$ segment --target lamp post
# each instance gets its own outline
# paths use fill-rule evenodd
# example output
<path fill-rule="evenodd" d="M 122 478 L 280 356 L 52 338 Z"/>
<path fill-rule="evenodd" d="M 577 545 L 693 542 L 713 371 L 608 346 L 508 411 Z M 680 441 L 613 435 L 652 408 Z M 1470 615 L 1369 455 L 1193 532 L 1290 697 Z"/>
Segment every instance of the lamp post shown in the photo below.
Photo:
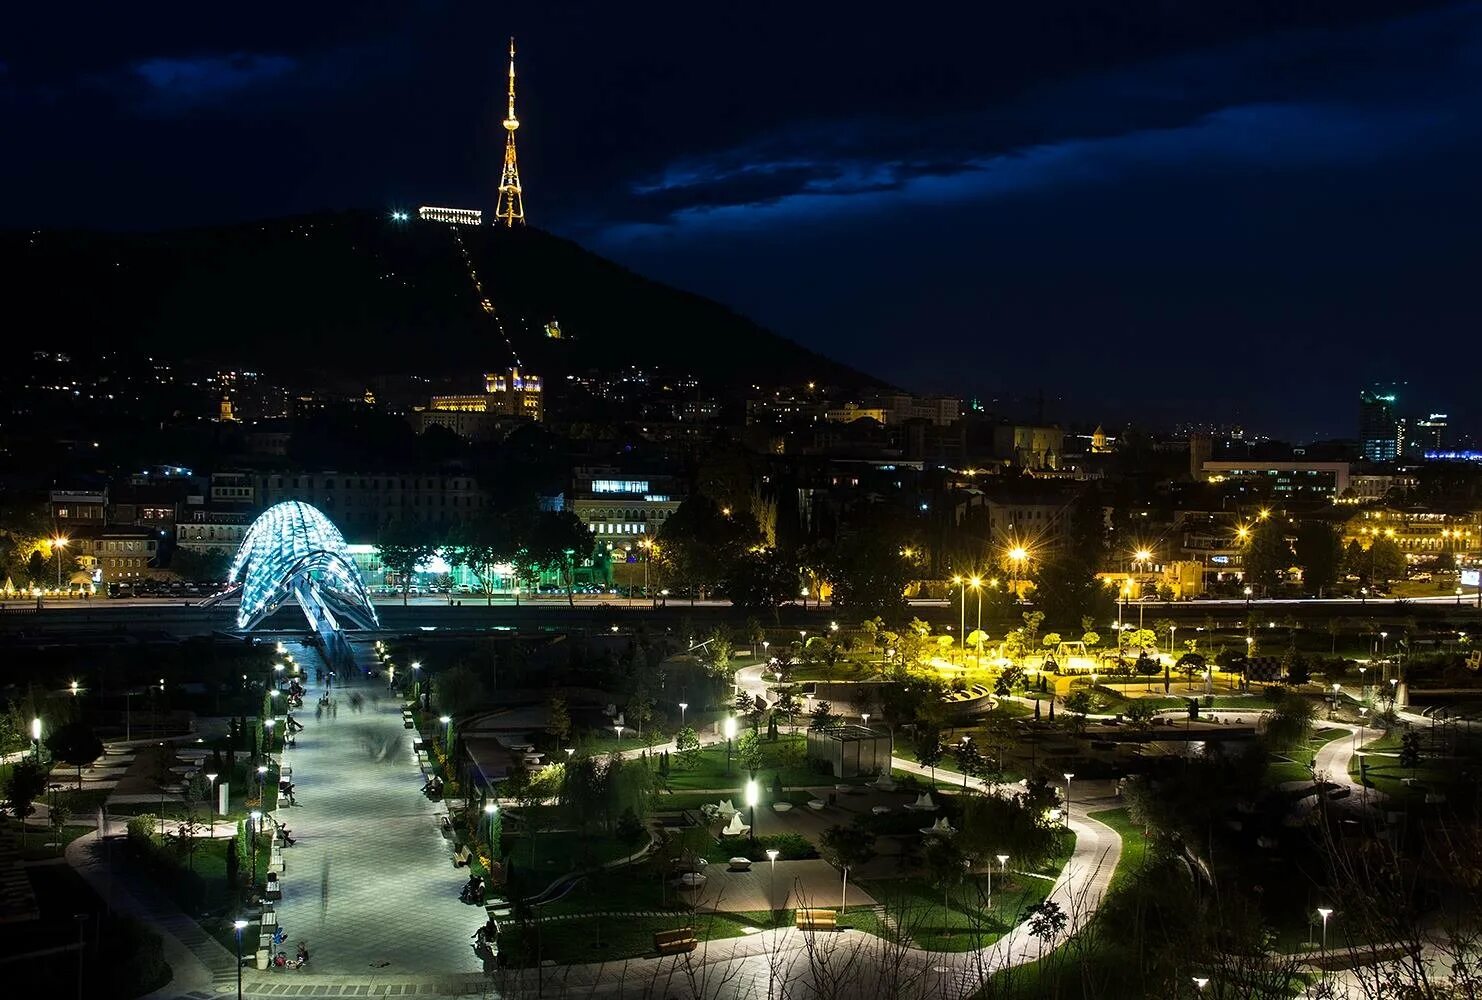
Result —
<path fill-rule="evenodd" d="M 1009 549 L 1008 556 L 1011 572 L 1011 585 L 1013 589 L 1014 599 L 1017 604 L 1019 598 L 1018 586 L 1019 574 L 1024 563 L 1027 562 L 1028 552 L 1022 545 L 1017 545 Z"/>
<path fill-rule="evenodd" d="M 1174 655 L 1176 647 L 1176 637 L 1177 625 L 1170 625 L 1170 645 L 1169 650 L 1170 656 Z"/>
<path fill-rule="evenodd" d="M 254 810 L 249 813 L 249 824 L 251 831 L 251 849 L 250 853 L 251 869 L 250 880 L 254 892 L 257 878 L 256 864 L 258 833 L 262 817 L 262 812 Z"/>
<path fill-rule="evenodd" d="M 960 598 L 960 622 L 959 641 L 961 645 L 961 651 L 960 662 L 965 664 L 966 648 L 965 615 L 965 579 L 959 575 L 954 575 L 951 582 L 958 587 Z"/>
<path fill-rule="evenodd" d="M 750 812 L 750 839 L 754 844 L 756 839 L 755 812 L 758 796 L 758 787 L 755 779 L 748 779 L 745 788 L 745 800 Z"/>
<path fill-rule="evenodd" d="M 681 728 L 684 728 L 684 718 L 688 705 L 686 702 L 679 702 L 678 706 L 681 712 Z"/>
<path fill-rule="evenodd" d="M 497 803 L 490 801 L 483 806 L 487 819 L 487 833 L 490 852 L 490 866 L 491 870 L 488 874 L 492 877 L 492 866 L 496 858 L 496 850 L 494 840 L 494 821 L 498 808 Z"/>
<path fill-rule="evenodd" d="M 862 713 L 862 720 L 864 728 L 868 728 L 869 725 L 870 713 L 866 712 L 867 713 Z"/>
<path fill-rule="evenodd" d="M 1248 585 L 1244 587 L 1245 604 L 1248 608 L 1251 603 L 1253 592 L 1253 588 Z"/>
<path fill-rule="evenodd" d="M 1200 977 L 1196 976 L 1192 978 L 1197 991 L 1202 995 L 1204 989 L 1208 984 L 1210 980 L 1206 977 Z"/>
<path fill-rule="evenodd" d="M 414 661 L 410 664 L 414 677 L 414 700 L 418 703 L 419 709 L 421 704 L 420 681 L 420 673 L 421 665 L 419 661 Z"/>
<path fill-rule="evenodd" d="M 31 733 L 33 741 L 34 758 L 39 762 L 40 758 L 39 750 L 42 733 L 42 724 L 39 717 L 33 717 L 31 728 Z"/>
<path fill-rule="evenodd" d="M 1334 911 L 1330 908 L 1323 907 L 1319 907 L 1316 912 L 1321 916 L 1323 928 L 1322 931 L 1322 950 L 1325 954 L 1327 947 L 1327 938 L 1328 922 L 1329 918 Z"/>
<path fill-rule="evenodd" d="M 216 806 L 215 784 L 218 774 L 214 773 L 208 773 L 204 776 L 208 779 L 209 813 L 213 818 L 212 828 L 214 834 L 214 817 L 217 811 Z"/>
<path fill-rule="evenodd" d="M 621 738 L 621 734 L 623 729 L 623 725 L 619 723 L 614 723 L 614 727 L 616 740 L 620 748 Z"/>
<path fill-rule="evenodd" d="M 778 908 L 776 904 L 775 893 L 775 865 L 780 852 L 775 849 L 767 849 L 766 854 L 770 864 L 770 877 L 769 900 L 770 907 L 772 911 L 774 926 L 775 926 Z"/>
<path fill-rule="evenodd" d="M 726 738 L 727 750 L 726 776 L 731 775 L 731 761 L 732 743 L 736 730 L 736 721 L 734 716 L 727 716 L 723 724 L 723 731 Z"/>
<path fill-rule="evenodd" d="M 1000 874 L 1006 877 L 1006 864 L 1009 856 L 1005 854 L 1000 854 L 995 856 L 1000 865 Z M 990 906 L 991 904 L 991 894 L 992 890 L 991 873 L 991 865 L 989 871 L 988 893 L 990 898 Z"/>
<path fill-rule="evenodd" d="M 447 715 L 441 715 L 438 720 L 445 726 L 444 739 L 444 749 L 448 750 L 451 737 L 451 716 Z"/>
<path fill-rule="evenodd" d="M 1071 783 L 1074 776 L 1074 772 L 1065 772 L 1063 775 L 1065 780 L 1066 786 L 1065 819 L 1065 825 L 1069 827 L 1069 821 L 1071 802 Z"/>
<path fill-rule="evenodd" d="M 61 572 L 62 554 L 59 550 L 56 554 L 57 572 L 57 590 L 61 591 Z M 58 536 L 52 539 L 53 548 L 60 550 L 64 549 L 69 541 L 64 537 Z"/>
<path fill-rule="evenodd" d="M 238 1000 L 242 999 L 242 957 L 241 950 L 242 932 L 248 925 L 248 921 L 239 918 L 232 923 L 235 931 L 237 966 L 237 994 Z"/>

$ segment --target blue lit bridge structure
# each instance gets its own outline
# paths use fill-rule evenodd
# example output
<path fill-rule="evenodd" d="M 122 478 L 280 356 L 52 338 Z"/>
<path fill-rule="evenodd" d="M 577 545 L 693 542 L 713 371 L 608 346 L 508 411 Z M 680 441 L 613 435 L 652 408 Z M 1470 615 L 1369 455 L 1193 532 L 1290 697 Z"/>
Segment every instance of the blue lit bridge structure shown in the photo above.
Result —
<path fill-rule="evenodd" d="M 330 662 L 341 661 L 349 652 L 342 628 L 378 629 L 378 617 L 341 533 L 316 507 L 297 501 L 286 501 L 272 506 L 252 522 L 232 563 L 227 582 L 241 590 L 236 619 L 237 628 L 249 632 L 271 615 L 291 596 L 295 598 L 312 628 L 320 635 Z"/>

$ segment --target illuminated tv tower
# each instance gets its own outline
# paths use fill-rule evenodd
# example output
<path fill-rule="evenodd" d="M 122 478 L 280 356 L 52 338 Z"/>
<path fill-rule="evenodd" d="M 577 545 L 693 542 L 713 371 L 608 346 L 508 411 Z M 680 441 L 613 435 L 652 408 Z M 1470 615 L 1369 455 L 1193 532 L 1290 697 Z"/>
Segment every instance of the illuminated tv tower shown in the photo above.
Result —
<path fill-rule="evenodd" d="M 510 228 L 517 222 L 524 223 L 522 190 L 518 172 L 515 136 L 519 123 L 515 113 L 515 95 L 514 40 L 511 36 L 509 49 L 508 94 L 508 109 L 503 124 L 507 134 L 507 139 L 496 212 L 497 219 Z"/>

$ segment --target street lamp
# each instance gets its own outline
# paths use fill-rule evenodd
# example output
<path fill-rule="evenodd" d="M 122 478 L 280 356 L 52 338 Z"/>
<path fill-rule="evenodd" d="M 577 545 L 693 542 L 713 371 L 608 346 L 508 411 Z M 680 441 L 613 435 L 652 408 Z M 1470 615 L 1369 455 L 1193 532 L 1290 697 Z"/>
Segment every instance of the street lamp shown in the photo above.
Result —
<path fill-rule="evenodd" d="M 79 694 L 79 683 L 74 679 L 70 684 L 70 688 L 71 694 L 75 697 Z"/>
<path fill-rule="evenodd" d="M 484 805 L 484 811 L 487 817 L 488 829 L 488 837 L 490 852 L 490 866 L 491 870 L 496 857 L 496 851 L 494 841 L 494 819 L 498 808 L 497 803 L 491 801 Z M 489 873 L 492 881 L 492 871 Z"/>
<path fill-rule="evenodd" d="M 977 596 L 977 619 L 976 630 L 979 634 L 979 645 L 978 656 L 979 666 L 981 666 L 982 650 L 981 625 L 981 612 L 982 582 L 981 578 L 977 576 L 973 576 L 969 581 Z"/>
<path fill-rule="evenodd" d="M 959 588 L 960 600 L 960 630 L 959 635 L 962 646 L 961 662 L 965 663 L 966 646 L 965 617 L 965 579 L 959 575 L 953 575 L 951 583 Z"/>
<path fill-rule="evenodd" d="M 58 536 L 52 539 L 52 544 L 54 548 L 64 550 L 69 541 L 64 537 Z M 61 591 L 61 566 L 62 558 L 61 553 L 56 554 L 57 570 L 57 589 Z"/>
<path fill-rule="evenodd" d="M 33 717 L 31 728 L 31 733 L 33 741 L 36 761 L 40 760 L 39 749 L 42 733 L 42 724 L 39 717 Z"/>
<path fill-rule="evenodd" d="M 758 787 L 755 779 L 748 779 L 745 788 L 745 800 L 750 812 L 750 838 L 754 844 L 756 836 L 755 823 L 755 812 L 758 796 Z"/>
<path fill-rule="evenodd" d="M 1325 954 L 1327 947 L 1327 931 L 1329 918 L 1334 911 L 1330 908 L 1320 907 L 1316 910 L 1323 922 L 1322 945 L 1322 949 Z"/>
<path fill-rule="evenodd" d="M 1071 799 L 1071 783 L 1074 776 L 1074 772 L 1065 772 L 1063 775 L 1066 785 L 1065 823 L 1068 828 L 1069 822 Z"/>
<path fill-rule="evenodd" d="M 1006 864 L 1009 856 L 1005 854 L 1000 854 L 995 856 L 1000 865 L 1000 874 L 1006 877 Z M 988 893 L 991 901 L 991 865 L 989 871 Z"/>
<path fill-rule="evenodd" d="M 678 706 L 681 712 L 681 728 L 684 728 L 684 716 L 688 706 L 687 702 L 680 702 Z"/>
<path fill-rule="evenodd" d="M 441 715 L 438 720 L 445 726 L 444 741 L 444 749 L 448 750 L 451 739 L 451 716 L 447 715 Z"/>
<path fill-rule="evenodd" d="M 868 728 L 870 716 L 870 713 L 867 712 L 862 714 L 862 719 L 864 727 Z"/>
<path fill-rule="evenodd" d="M 1244 589 L 1245 603 L 1248 608 L 1250 605 L 1253 592 L 1253 588 L 1248 584 Z"/>
<path fill-rule="evenodd" d="M 262 817 L 262 813 L 256 809 L 249 813 L 249 826 L 251 830 L 251 850 L 250 854 L 251 860 L 251 885 L 254 891 L 256 887 L 256 861 L 258 834 Z"/>
<path fill-rule="evenodd" d="M 1014 596 L 1016 603 L 1019 597 L 1017 586 L 1020 571 L 1028 556 L 1027 550 L 1021 545 L 1017 545 L 1008 550 L 1008 558 L 1010 563 Z"/>
<path fill-rule="evenodd" d="M 1193 977 L 1193 982 L 1196 988 L 1202 994 L 1203 989 L 1209 984 L 1209 979 L 1205 977 L 1197 977 Z"/>
<path fill-rule="evenodd" d="M 215 794 L 214 786 L 219 774 L 213 773 L 208 773 L 204 776 L 208 779 L 208 793 L 211 801 L 210 811 L 213 816 L 216 814 Z M 214 820 L 213 822 L 213 833 L 214 831 Z"/>
<path fill-rule="evenodd" d="M 727 716 L 723 724 L 723 730 L 727 743 L 727 757 L 726 774 L 728 777 L 731 773 L 731 763 L 732 741 L 735 735 L 736 729 L 736 721 L 734 716 Z"/>
<path fill-rule="evenodd" d="M 621 735 L 623 727 L 621 723 L 614 723 L 614 728 L 617 741 L 620 746 L 621 740 Z"/>
<path fill-rule="evenodd" d="M 777 909 L 775 897 L 775 865 L 780 852 L 776 849 L 769 849 L 765 852 L 770 863 L 770 877 L 769 900 L 775 923 Z"/>
<path fill-rule="evenodd" d="M 248 921 L 239 918 L 232 923 L 235 931 L 237 959 L 237 992 L 238 1000 L 242 999 L 242 959 L 241 950 L 242 932 L 248 925 Z"/>
<path fill-rule="evenodd" d="M 420 709 L 421 696 L 420 693 L 420 673 L 421 665 L 419 661 L 413 661 L 410 665 L 414 675 L 414 699 L 418 704 Z"/>

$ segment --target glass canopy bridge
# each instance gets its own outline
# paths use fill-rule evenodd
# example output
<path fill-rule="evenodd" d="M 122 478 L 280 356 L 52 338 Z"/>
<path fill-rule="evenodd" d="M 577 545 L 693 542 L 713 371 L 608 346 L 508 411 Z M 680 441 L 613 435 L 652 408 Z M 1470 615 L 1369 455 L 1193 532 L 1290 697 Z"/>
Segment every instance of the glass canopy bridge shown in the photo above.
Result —
<path fill-rule="evenodd" d="M 215 604 L 236 595 L 239 599 L 235 625 L 244 632 L 252 631 L 292 597 L 297 601 L 312 629 L 320 636 L 328 660 L 333 663 L 348 662 L 350 651 L 343 634 L 343 628 L 370 629 L 380 628 L 376 612 L 339 530 L 315 507 L 299 501 L 286 501 L 270 507 L 251 524 L 231 565 L 227 580 L 229 587 L 205 603 Z"/>

